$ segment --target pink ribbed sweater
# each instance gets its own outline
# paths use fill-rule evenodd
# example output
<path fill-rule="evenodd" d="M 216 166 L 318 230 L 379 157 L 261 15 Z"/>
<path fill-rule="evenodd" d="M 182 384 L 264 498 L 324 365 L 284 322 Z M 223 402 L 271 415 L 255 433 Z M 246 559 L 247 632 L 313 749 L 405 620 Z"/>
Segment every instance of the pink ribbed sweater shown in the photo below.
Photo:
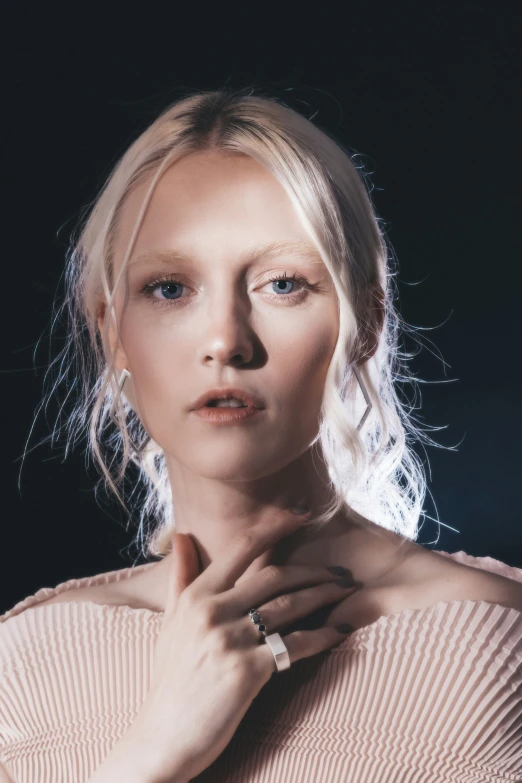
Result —
<path fill-rule="evenodd" d="M 229 745 L 216 761 L 194 780 L 217 783 L 487 783 L 522 780 L 522 612 L 482 601 L 454 600 L 420 610 L 408 609 L 359 629 L 333 649 L 298 662 L 285 672 L 274 674 L 251 705 Z M 150 684 L 154 647 L 163 614 L 149 610 L 74 601 L 74 588 L 124 579 L 138 569 L 126 568 L 43 588 L 0 616 L 0 762 L 15 783 L 85 783 L 135 717 Z M 500 573 L 522 583 L 522 571 L 492 559 L 440 552 L 468 565 Z M 71 602 L 39 606 L 43 601 L 62 591 L 71 590 Z"/>

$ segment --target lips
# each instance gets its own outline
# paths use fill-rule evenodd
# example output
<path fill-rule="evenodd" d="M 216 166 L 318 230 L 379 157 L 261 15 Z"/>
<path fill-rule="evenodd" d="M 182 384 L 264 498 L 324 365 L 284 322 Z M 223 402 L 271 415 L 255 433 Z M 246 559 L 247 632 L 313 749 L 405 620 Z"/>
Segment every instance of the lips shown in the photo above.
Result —
<path fill-rule="evenodd" d="M 224 400 L 216 399 L 211 401 L 207 403 L 207 407 L 230 407 L 234 408 L 241 407 L 248 407 L 245 403 L 235 398 L 229 398 L 231 399 Z M 225 404 L 220 404 L 224 402 Z M 230 403 L 228 405 L 225 403 Z"/>
<path fill-rule="evenodd" d="M 206 406 L 210 403 L 222 399 L 235 399 L 241 402 L 248 407 L 259 409 L 264 409 L 264 402 L 256 395 L 243 389 L 236 387 L 228 387 L 223 389 L 215 388 L 203 393 L 192 405 L 190 410 L 195 410 Z"/>

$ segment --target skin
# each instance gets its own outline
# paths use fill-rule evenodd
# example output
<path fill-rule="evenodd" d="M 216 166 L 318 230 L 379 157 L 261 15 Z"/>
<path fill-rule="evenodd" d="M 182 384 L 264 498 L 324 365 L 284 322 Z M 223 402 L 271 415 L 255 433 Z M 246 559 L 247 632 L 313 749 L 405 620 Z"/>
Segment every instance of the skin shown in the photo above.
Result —
<path fill-rule="evenodd" d="M 202 570 L 224 553 L 232 536 L 243 529 L 255 526 L 266 506 L 292 507 L 305 495 L 314 513 L 332 498 L 327 469 L 313 440 L 317 436 L 323 391 L 339 328 L 337 295 L 331 276 L 317 253 L 281 254 L 252 261 L 256 249 L 271 242 L 312 243 L 282 186 L 265 168 L 247 156 L 211 150 L 192 154 L 170 167 L 159 180 L 134 245 L 127 272 L 128 297 L 125 305 L 125 285 L 120 285 L 115 304 L 120 334 L 119 344 L 111 326 L 109 348 L 116 353 L 116 367 L 130 370 L 137 409 L 146 430 L 164 450 L 174 500 L 177 532 L 190 533 L 196 545 Z M 404 539 L 371 523 L 362 527 L 360 514 L 340 514 L 308 542 L 297 533 L 253 562 L 242 579 L 271 563 L 344 564 L 357 579 L 376 579 L 394 566 L 397 547 Z M 239 386 L 262 396 L 266 409 L 245 425 L 213 426 L 187 409 L 202 392 L 218 386 Z M 119 272 L 148 182 L 131 191 L 123 210 L 114 249 L 114 269 Z M 160 610 L 164 605 L 169 554 L 132 583 L 143 598 Z M 284 272 L 304 277 L 315 289 L 307 291 L 298 283 L 271 283 L 268 278 Z M 157 286 L 147 299 L 142 288 L 161 277 L 169 277 L 181 285 Z M 183 260 L 148 261 L 154 250 L 182 254 Z M 102 331 L 105 313 L 102 308 L 97 325 Z M 377 346 L 370 344 L 369 357 Z"/>
<path fill-rule="evenodd" d="M 126 307 L 123 285 L 115 298 L 121 342 L 110 329 L 108 350 L 116 351 L 116 366 L 131 370 L 136 406 L 146 429 L 164 450 L 175 503 L 176 530 L 190 535 L 197 550 L 201 570 L 223 555 L 234 533 L 256 525 L 268 510 L 295 505 L 305 493 L 314 517 L 331 497 L 327 470 L 315 443 L 326 373 L 338 334 L 337 298 L 333 283 L 322 261 L 304 253 L 252 260 L 254 249 L 271 242 L 309 242 L 282 186 L 261 166 L 246 156 L 210 152 L 194 154 L 173 165 L 159 181 L 133 250 L 131 261 L 156 250 L 177 251 L 187 258 L 166 266 L 158 262 L 147 266 L 141 259 L 129 269 Z M 522 609 L 521 587 L 510 579 L 450 560 L 377 525 L 349 509 L 310 537 L 299 531 L 254 560 L 239 580 L 246 579 L 270 563 L 322 566 L 343 565 L 365 587 L 336 604 L 324 622 L 347 622 L 357 629 L 407 608 L 422 609 L 442 600 L 482 600 Z M 74 599 L 165 611 L 172 556 L 168 555 L 130 578 L 74 591 Z M 187 410 L 202 392 L 219 385 L 237 385 L 259 394 L 267 409 L 248 424 L 215 428 Z M 128 195 L 116 240 L 114 264 L 119 271 L 148 182 Z M 283 272 L 304 276 L 315 289 L 300 297 L 301 286 L 278 286 L 298 303 L 283 305 L 277 283 L 267 282 L 271 276 Z M 186 287 L 170 287 L 170 297 L 182 297 L 180 306 L 167 301 L 169 289 L 156 288 L 151 294 L 167 303 L 154 304 L 140 291 L 165 271 Z M 71 591 L 63 591 L 44 603 L 68 601 Z M 102 306 L 97 326 L 103 330 L 104 311 Z M 370 342 L 368 356 L 376 349 Z"/>
<path fill-rule="evenodd" d="M 244 156 L 227 157 L 209 151 L 186 158 L 169 169 L 159 182 L 133 250 L 133 258 L 160 249 L 180 252 L 192 260 L 173 264 L 169 271 L 188 288 L 179 304 L 154 305 L 140 291 L 162 271 L 157 261 L 150 267 L 141 260 L 130 269 L 127 307 L 121 291 L 116 302 L 121 344 L 112 332 L 109 345 L 116 353 L 118 367 L 131 370 L 136 407 L 146 429 L 164 450 L 172 491 L 177 531 L 191 534 L 203 569 L 226 552 L 231 536 L 262 521 L 266 507 L 293 506 L 305 494 L 314 512 L 330 498 L 326 467 L 310 445 L 317 434 L 322 393 L 338 330 L 337 297 L 327 270 L 307 256 L 271 258 L 255 265 L 248 260 L 255 248 L 270 241 L 308 241 L 283 188 L 259 165 Z M 327 623 L 347 622 L 358 628 L 401 608 L 474 595 L 470 588 L 458 597 L 462 568 L 456 564 L 430 571 L 426 563 L 439 557 L 427 552 L 395 580 L 411 586 L 407 596 L 395 604 L 374 600 L 380 579 L 397 569 L 399 536 L 361 526 L 362 517 L 353 513 L 340 515 L 308 543 L 296 535 L 289 546 L 271 549 L 251 564 L 242 578 L 247 578 L 271 562 L 322 565 L 343 563 L 360 580 L 367 581 L 369 587 L 336 604 Z M 208 753 L 208 736 L 217 737 L 215 725 L 201 731 L 201 709 L 190 688 L 192 677 L 175 680 L 178 659 L 190 674 L 174 625 L 160 668 L 169 675 L 160 678 L 149 702 L 97 771 L 96 780 L 121 778 L 140 768 L 132 752 L 157 757 L 167 746 L 161 730 L 179 725 L 175 702 L 179 696 L 186 725 L 195 725 L 205 739 L 197 762 Z M 248 424 L 220 427 L 202 421 L 187 408 L 203 391 L 218 385 L 245 386 L 263 397 L 267 409 Z M 135 593 L 122 601 L 165 611 L 170 564 L 168 556 L 136 578 L 124 581 Z M 271 274 L 285 270 L 303 275 L 316 289 L 286 306 L 268 281 Z M 121 264 L 143 194 L 143 187 L 132 194 L 125 207 L 115 253 L 116 268 Z M 246 699 L 228 686 L 227 714 L 233 717 Z M 168 737 L 169 778 L 180 764 L 179 749 Z M 205 694 L 211 693 L 207 704 L 221 703 L 211 695 L 217 676 L 207 665 Z M 411 591 L 415 570 L 424 589 L 431 579 L 432 589 Z M 408 541 L 407 552 L 425 551 Z M 184 769 L 175 779 L 193 779 Z M 214 722 L 222 732 L 229 719 Z M 430 577 L 445 572 L 444 583 Z M 163 693 L 176 693 L 176 699 L 164 699 Z M 188 682 L 190 699 L 182 699 Z M 481 593 L 491 600 L 492 590 Z"/>

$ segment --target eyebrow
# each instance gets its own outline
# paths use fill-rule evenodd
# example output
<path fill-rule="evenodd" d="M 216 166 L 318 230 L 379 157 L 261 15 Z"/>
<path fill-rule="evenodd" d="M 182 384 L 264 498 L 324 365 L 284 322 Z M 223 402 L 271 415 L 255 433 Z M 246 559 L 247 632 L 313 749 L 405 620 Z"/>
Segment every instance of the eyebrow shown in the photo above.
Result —
<path fill-rule="evenodd" d="M 261 260 L 266 260 L 280 255 L 307 256 L 313 263 L 324 266 L 320 253 L 312 243 L 302 242 L 276 241 L 251 250 L 241 258 L 243 262 L 255 263 Z M 191 258 L 174 249 L 155 249 L 143 253 L 129 260 L 129 266 L 160 263 L 167 264 L 173 264 L 177 262 L 184 262 L 193 263 Z"/>

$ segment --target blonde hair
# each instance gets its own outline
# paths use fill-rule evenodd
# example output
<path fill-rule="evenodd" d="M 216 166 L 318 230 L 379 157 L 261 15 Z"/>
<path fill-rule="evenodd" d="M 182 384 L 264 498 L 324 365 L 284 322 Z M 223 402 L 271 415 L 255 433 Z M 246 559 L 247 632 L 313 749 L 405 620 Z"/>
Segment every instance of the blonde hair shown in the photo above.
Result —
<path fill-rule="evenodd" d="M 68 328 L 65 347 L 51 363 L 45 377 L 56 366 L 59 371 L 41 407 L 61 383 L 67 384 L 74 403 L 63 424 L 59 423 L 64 407 L 63 403 L 51 436 L 52 441 L 65 428 L 68 448 L 86 434 L 88 449 L 101 473 L 99 482 L 111 491 L 131 516 L 121 492 L 128 469 L 135 465 L 139 478 L 129 500 L 141 489 L 133 504 L 140 516 L 137 538 L 145 542 L 145 558 L 168 554 L 175 524 L 170 485 L 163 450 L 151 439 L 139 460 L 133 452 L 128 435 L 139 442 L 146 434 L 133 408 L 119 392 L 113 355 L 107 360 L 104 344 L 111 317 L 116 325 L 113 300 L 155 185 L 166 168 L 190 153 L 211 149 L 248 155 L 266 167 L 285 189 L 332 277 L 339 301 L 339 335 L 326 378 L 318 438 L 334 490 L 334 501 L 312 522 L 316 528 L 325 524 L 345 506 L 407 539 L 416 540 L 427 485 L 422 464 L 408 443 L 408 438 L 434 444 L 415 423 L 412 409 L 400 400 L 394 384 L 414 381 L 398 348 L 401 325 L 408 328 L 394 308 L 394 257 L 371 202 L 366 174 L 340 143 L 281 101 L 246 90 L 223 90 L 193 93 L 170 105 L 127 149 L 104 184 L 90 212 L 68 249 L 65 270 L 66 295 L 50 331 L 65 313 Z M 117 281 L 114 280 L 113 250 L 123 208 L 132 189 L 151 179 Z M 351 367 L 355 360 L 374 407 L 360 432 L 356 428 L 367 406 Z M 360 365 L 372 334 L 378 340 L 376 352 Z M 103 337 L 98 330 L 97 320 L 103 300 L 107 306 Z M 109 414 L 115 395 L 120 428 L 113 428 Z M 375 305 L 379 298 L 385 311 L 381 330 Z"/>

